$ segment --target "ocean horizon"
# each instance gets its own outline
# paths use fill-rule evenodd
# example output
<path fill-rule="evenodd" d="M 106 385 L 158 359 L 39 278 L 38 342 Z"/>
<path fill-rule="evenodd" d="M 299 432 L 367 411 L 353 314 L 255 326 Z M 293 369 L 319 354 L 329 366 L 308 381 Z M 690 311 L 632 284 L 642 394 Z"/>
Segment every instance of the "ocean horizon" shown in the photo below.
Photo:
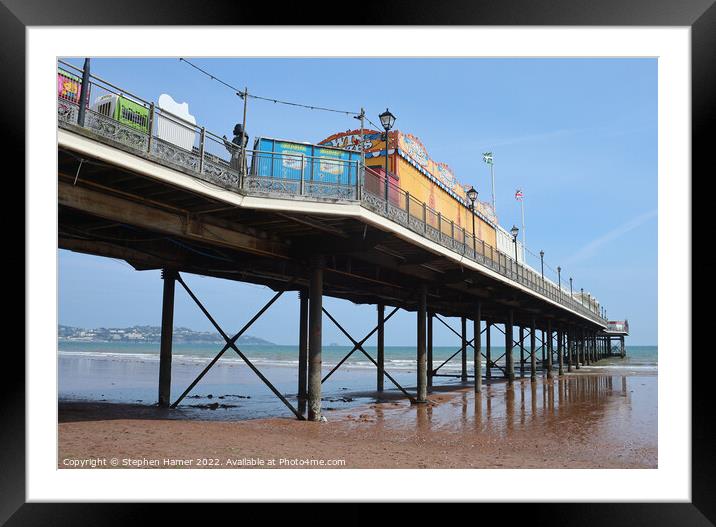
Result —
<path fill-rule="evenodd" d="M 142 343 L 126 342 L 93 342 L 59 341 L 58 346 L 60 357 L 88 357 L 133 361 L 159 361 L 159 342 Z M 298 345 L 255 345 L 238 345 L 241 351 L 256 365 L 295 367 L 298 363 Z M 203 363 L 215 356 L 223 348 L 223 343 L 174 343 L 172 347 L 173 361 L 186 364 Z M 628 346 L 626 359 L 615 357 L 599 362 L 617 368 L 621 366 L 626 368 L 641 367 L 657 368 L 658 363 L 658 346 Z M 416 346 L 385 346 L 385 368 L 414 370 L 416 366 Z M 348 345 L 324 345 L 322 351 L 322 367 L 334 367 L 353 347 Z M 374 369 L 374 364 L 357 349 L 345 362 L 342 367 Z M 433 361 L 435 368 L 459 350 L 458 346 L 433 346 Z M 459 353 L 440 370 L 448 371 L 461 371 Z M 243 360 L 229 348 L 221 359 L 222 362 L 243 363 Z M 500 357 L 504 352 L 504 346 L 492 346 L 492 358 Z M 365 346 L 365 351 L 375 359 L 377 354 L 376 346 Z M 472 348 L 468 348 L 468 363 L 472 362 Z M 513 352 L 515 359 L 519 360 L 519 348 Z M 539 349 L 537 357 L 541 357 Z"/>
<path fill-rule="evenodd" d="M 58 342 L 58 398 L 60 402 L 92 402 L 153 405 L 158 399 L 159 343 Z M 259 379 L 233 350 L 228 350 L 197 385 L 170 418 L 225 420 L 291 415 L 289 411 Z M 376 367 L 357 350 L 322 386 L 324 411 L 336 410 L 376 401 L 404 397 L 388 378 L 384 378 L 385 392 L 376 393 Z M 239 348 L 291 403 L 296 405 L 298 345 L 245 346 Z M 175 401 L 223 346 L 217 344 L 174 343 L 173 350 L 171 400 Z M 581 368 L 581 372 L 601 372 L 614 375 L 656 375 L 658 367 L 658 350 L 656 346 L 629 346 L 625 360 L 617 357 L 602 360 L 598 364 Z M 416 351 L 414 346 L 385 346 L 385 369 L 402 387 L 414 392 L 416 379 Z M 444 377 L 434 377 L 432 385 L 457 388 L 465 385 L 460 378 L 461 362 L 459 353 L 438 370 Z M 324 346 L 322 356 L 322 370 L 324 377 L 350 350 L 351 346 Z M 435 346 L 433 350 L 433 367 L 437 368 L 459 349 L 455 346 Z M 472 350 L 468 349 L 468 374 L 473 375 Z M 492 347 L 492 355 L 496 358 L 504 354 L 504 347 Z M 502 371 L 493 367 L 492 374 L 496 381 L 502 379 Z M 366 351 L 375 359 L 375 346 L 366 346 Z M 520 365 L 515 363 L 515 375 L 520 376 Z M 514 358 L 520 358 L 518 349 Z"/>

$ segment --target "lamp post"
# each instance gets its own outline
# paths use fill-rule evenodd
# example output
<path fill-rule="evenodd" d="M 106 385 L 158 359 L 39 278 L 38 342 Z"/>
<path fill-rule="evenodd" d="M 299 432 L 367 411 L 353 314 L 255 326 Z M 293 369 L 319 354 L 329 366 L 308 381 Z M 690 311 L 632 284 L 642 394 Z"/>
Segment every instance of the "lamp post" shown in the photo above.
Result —
<path fill-rule="evenodd" d="M 386 111 L 380 114 L 379 117 L 381 124 L 385 131 L 385 147 L 386 151 L 385 162 L 385 193 L 386 209 L 387 211 L 389 200 L 389 177 L 388 173 L 389 169 L 389 130 L 393 127 L 396 117 L 386 107 Z"/>
<path fill-rule="evenodd" d="M 561 284 L 561 267 L 559 266 L 557 267 L 558 277 L 558 286 L 559 290 L 560 300 L 560 302 L 562 297 Z"/>
<path fill-rule="evenodd" d="M 517 271 L 518 269 L 517 265 L 518 261 L 517 240 L 517 236 L 519 232 L 519 230 L 514 224 L 510 232 L 513 238 L 514 247 L 515 251 L 515 270 L 517 275 L 518 275 Z"/>
<path fill-rule="evenodd" d="M 85 58 L 84 63 L 80 92 L 80 96 L 78 116 L 78 124 L 83 127 L 85 123 L 86 103 L 88 97 L 90 86 L 90 58 Z M 151 130 L 150 135 L 151 137 Z"/>
<path fill-rule="evenodd" d="M 583 307 L 584 305 L 584 292 L 583 288 L 584 287 L 580 288 L 580 301 Z"/>
<path fill-rule="evenodd" d="M 542 286 L 544 290 L 544 251 L 542 250 L 540 250 L 541 268 L 541 270 Z"/>
<path fill-rule="evenodd" d="M 470 208 L 472 215 L 472 224 L 473 246 L 473 254 L 476 258 L 476 246 L 475 223 L 475 202 L 478 196 L 478 192 L 472 185 L 466 194 L 470 201 Z"/>
<path fill-rule="evenodd" d="M 572 288 L 573 281 L 572 277 L 569 278 L 570 288 L 570 298 L 574 299 L 573 298 L 573 286 Z"/>

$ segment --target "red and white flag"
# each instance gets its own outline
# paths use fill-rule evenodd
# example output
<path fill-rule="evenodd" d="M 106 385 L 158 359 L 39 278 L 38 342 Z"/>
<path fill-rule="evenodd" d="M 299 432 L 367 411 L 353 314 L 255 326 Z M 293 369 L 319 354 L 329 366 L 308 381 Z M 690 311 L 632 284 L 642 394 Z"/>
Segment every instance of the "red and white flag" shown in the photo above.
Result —
<path fill-rule="evenodd" d="M 515 199 L 519 201 L 522 201 L 523 199 L 523 194 L 521 189 L 517 189 L 515 193 Z"/>

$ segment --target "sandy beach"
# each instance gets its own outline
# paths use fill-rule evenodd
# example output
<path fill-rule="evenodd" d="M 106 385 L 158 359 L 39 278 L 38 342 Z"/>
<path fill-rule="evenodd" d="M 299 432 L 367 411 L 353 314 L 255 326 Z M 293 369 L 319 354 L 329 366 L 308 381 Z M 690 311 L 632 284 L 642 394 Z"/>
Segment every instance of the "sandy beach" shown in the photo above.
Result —
<path fill-rule="evenodd" d="M 653 373 L 629 373 L 596 368 L 585 368 L 561 378 L 547 379 L 541 376 L 534 385 L 528 379 L 518 379 L 511 388 L 501 379 L 484 385 L 482 397 L 476 399 L 471 387 L 435 387 L 427 404 L 415 405 L 399 399 L 325 411 L 327 422 L 303 422 L 288 418 L 265 418 L 235 421 L 179 419 L 174 411 L 143 405 L 77 401 L 60 403 L 58 468 L 197 468 L 635 468 L 657 468 L 657 375 Z"/>

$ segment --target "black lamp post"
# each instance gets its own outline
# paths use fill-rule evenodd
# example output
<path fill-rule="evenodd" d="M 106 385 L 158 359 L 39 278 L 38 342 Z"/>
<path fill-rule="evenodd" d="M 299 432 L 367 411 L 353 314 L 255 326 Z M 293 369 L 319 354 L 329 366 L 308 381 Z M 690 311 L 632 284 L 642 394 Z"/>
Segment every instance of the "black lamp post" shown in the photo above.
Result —
<path fill-rule="evenodd" d="M 572 277 L 569 278 L 570 288 L 570 298 L 574 299 L 573 298 L 573 289 L 572 284 L 573 286 L 573 281 Z"/>
<path fill-rule="evenodd" d="M 580 288 L 580 301 L 582 305 L 583 307 L 584 305 L 584 297 L 583 288 Z"/>
<path fill-rule="evenodd" d="M 85 122 L 86 104 L 90 87 L 90 58 L 86 58 L 85 57 L 80 90 L 80 98 L 78 116 L 78 124 L 83 127 Z"/>
<path fill-rule="evenodd" d="M 540 250 L 541 267 L 541 271 L 542 285 L 544 289 L 544 251 L 542 250 Z"/>
<path fill-rule="evenodd" d="M 389 199 L 389 178 L 388 174 L 389 168 L 389 141 L 388 132 L 393 126 L 396 119 L 394 115 L 386 107 L 386 111 L 380 114 L 379 117 L 381 124 L 385 131 L 385 147 L 386 151 L 385 162 L 385 194 L 386 208 L 387 210 Z"/>
<path fill-rule="evenodd" d="M 558 286 L 559 290 L 560 300 L 560 302 L 562 297 L 561 284 L 561 267 L 559 266 L 557 267 L 558 277 Z"/>
<path fill-rule="evenodd" d="M 470 208 L 472 215 L 472 224 L 473 246 L 473 254 L 476 258 L 476 245 L 475 222 L 475 202 L 478 196 L 478 191 L 472 186 L 467 192 L 467 196 L 470 201 Z"/>
<path fill-rule="evenodd" d="M 517 236 L 519 232 L 519 230 L 514 224 L 510 232 L 513 238 L 514 247 L 515 251 L 515 270 L 518 277 L 519 279 L 519 276 L 517 272 L 518 268 L 517 265 L 518 261 L 517 240 Z"/>

